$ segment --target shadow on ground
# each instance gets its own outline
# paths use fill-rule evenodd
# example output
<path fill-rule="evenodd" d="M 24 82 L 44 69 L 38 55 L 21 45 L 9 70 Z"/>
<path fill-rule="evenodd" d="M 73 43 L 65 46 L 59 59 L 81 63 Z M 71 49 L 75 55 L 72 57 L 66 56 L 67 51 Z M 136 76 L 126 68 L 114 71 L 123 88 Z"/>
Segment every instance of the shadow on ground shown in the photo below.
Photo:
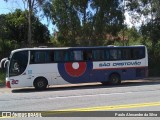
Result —
<path fill-rule="evenodd" d="M 137 86 L 151 85 L 155 85 L 159 84 L 160 86 L 160 80 L 137 80 L 135 81 L 124 81 L 119 85 L 104 85 L 100 83 L 87 83 L 83 84 L 67 85 L 59 85 L 51 86 L 45 90 L 41 91 L 38 91 L 33 88 L 34 87 L 30 88 L 24 88 L 14 89 L 13 88 L 12 93 L 25 93 L 34 92 L 38 92 L 53 91 L 53 92 L 56 91 L 74 90 L 83 89 L 94 89 L 105 88 L 122 87 Z"/>

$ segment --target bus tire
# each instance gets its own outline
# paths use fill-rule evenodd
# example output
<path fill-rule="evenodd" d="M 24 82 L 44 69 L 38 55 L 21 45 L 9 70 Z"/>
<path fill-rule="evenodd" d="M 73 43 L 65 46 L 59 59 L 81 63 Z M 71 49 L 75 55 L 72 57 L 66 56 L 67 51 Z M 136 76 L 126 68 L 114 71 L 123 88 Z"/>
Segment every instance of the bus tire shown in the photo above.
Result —
<path fill-rule="evenodd" d="M 109 76 L 109 80 L 108 83 L 112 85 L 117 85 L 121 83 L 121 79 L 119 74 L 117 73 L 113 73 Z"/>
<path fill-rule="evenodd" d="M 37 77 L 39 78 L 36 78 L 34 82 L 34 86 L 36 90 L 45 90 L 48 84 L 48 82 L 46 78 L 42 77 Z"/>
<path fill-rule="evenodd" d="M 102 85 L 108 85 L 108 82 L 102 82 L 101 81 Z"/>

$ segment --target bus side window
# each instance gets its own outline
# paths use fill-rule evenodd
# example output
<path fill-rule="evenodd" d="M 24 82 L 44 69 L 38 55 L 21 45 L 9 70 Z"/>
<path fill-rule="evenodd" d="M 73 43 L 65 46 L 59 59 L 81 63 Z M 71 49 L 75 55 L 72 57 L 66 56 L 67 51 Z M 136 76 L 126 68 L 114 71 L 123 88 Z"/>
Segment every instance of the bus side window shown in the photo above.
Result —
<path fill-rule="evenodd" d="M 50 51 L 49 55 L 50 61 L 50 62 L 54 62 L 54 51 Z"/>
<path fill-rule="evenodd" d="M 57 62 L 61 62 L 63 59 L 62 51 L 55 51 L 54 58 L 55 61 Z"/>
<path fill-rule="evenodd" d="M 131 60 L 132 59 L 131 56 L 131 49 L 123 49 L 122 52 L 123 60 Z"/>
<path fill-rule="evenodd" d="M 31 51 L 31 56 L 30 54 L 31 58 L 30 56 L 30 62 L 31 64 L 35 63 L 35 52 L 33 51 Z"/>
<path fill-rule="evenodd" d="M 139 51 L 139 57 L 140 59 L 145 58 L 145 49 L 144 48 L 140 48 Z"/>
<path fill-rule="evenodd" d="M 82 55 L 83 57 L 83 52 L 79 50 L 74 50 L 76 51 L 71 51 L 70 55 L 70 59 L 74 61 L 82 61 L 83 59 Z"/>
<path fill-rule="evenodd" d="M 66 61 L 64 62 L 69 61 L 69 52 L 68 51 L 60 50 L 59 51 L 55 51 L 54 54 L 54 60 L 57 62 L 63 62 Z"/>
<path fill-rule="evenodd" d="M 40 63 L 44 63 L 48 62 L 49 59 L 48 58 L 47 52 L 45 51 L 31 51 L 31 55 L 30 62 L 32 64 Z"/>
<path fill-rule="evenodd" d="M 110 56 L 109 58 L 110 54 L 109 56 L 109 50 L 107 48 L 105 51 L 105 60 L 109 60 Z"/>
<path fill-rule="evenodd" d="M 64 51 L 64 56 L 65 56 L 64 60 L 67 61 L 69 61 L 69 52 L 68 51 Z"/>
<path fill-rule="evenodd" d="M 93 57 L 92 55 L 93 59 L 94 60 L 104 60 L 104 50 L 94 50 L 92 51 L 93 53 Z"/>
<path fill-rule="evenodd" d="M 122 53 L 120 49 L 117 49 L 117 59 L 120 60 L 122 59 Z"/>
<path fill-rule="evenodd" d="M 112 60 L 116 60 L 117 58 L 117 50 L 113 49 L 111 49 L 110 52 L 110 59 Z"/>
<path fill-rule="evenodd" d="M 135 48 L 137 49 L 132 49 L 132 55 L 133 59 L 141 59 L 145 57 L 144 49 L 142 48 Z"/>
<path fill-rule="evenodd" d="M 110 52 L 110 59 L 113 60 L 121 60 L 122 59 L 121 56 L 121 50 L 119 49 L 111 49 Z"/>
<path fill-rule="evenodd" d="M 88 60 L 86 61 L 90 60 L 88 61 L 92 60 L 92 51 L 85 51 L 84 50 L 83 55 L 84 60 Z"/>
<path fill-rule="evenodd" d="M 35 62 L 38 63 L 45 63 L 46 55 L 46 53 L 45 52 L 37 51 L 35 53 L 36 58 L 35 56 Z"/>
<path fill-rule="evenodd" d="M 92 51 L 89 51 L 87 54 L 87 60 L 92 60 Z"/>
<path fill-rule="evenodd" d="M 83 55 L 83 59 L 86 60 L 87 60 L 87 54 L 84 50 Z"/>

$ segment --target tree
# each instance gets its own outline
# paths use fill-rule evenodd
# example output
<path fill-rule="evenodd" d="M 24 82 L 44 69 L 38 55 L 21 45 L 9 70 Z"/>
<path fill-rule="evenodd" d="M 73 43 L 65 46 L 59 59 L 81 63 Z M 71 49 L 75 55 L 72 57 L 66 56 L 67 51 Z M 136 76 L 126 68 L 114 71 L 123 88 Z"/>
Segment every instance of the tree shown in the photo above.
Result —
<path fill-rule="evenodd" d="M 149 38 L 152 42 L 152 48 L 154 49 L 156 44 L 157 44 L 159 37 L 158 39 L 157 33 L 159 32 L 159 28 L 156 26 L 159 24 L 160 16 L 160 7 L 159 9 L 160 1 L 158 0 L 146 0 L 132 1 L 126 0 L 127 2 L 128 10 L 130 11 L 131 15 L 134 20 L 139 22 L 141 20 L 142 22 L 141 27 L 140 29 L 142 34 L 145 38 Z"/>
<path fill-rule="evenodd" d="M 38 8 L 41 8 L 42 6 L 47 0 L 22 0 L 24 4 L 25 8 L 23 8 L 27 11 L 26 14 L 27 12 L 28 24 L 28 45 L 30 46 L 31 45 L 33 41 L 32 40 L 32 21 L 31 17 L 36 14 L 34 13 L 38 11 Z M 10 0 L 3 0 L 7 2 Z"/>
<path fill-rule="evenodd" d="M 52 0 L 52 2 L 50 3 L 46 3 L 49 5 L 45 5 L 49 7 L 45 8 L 44 7 L 45 14 L 49 16 L 53 23 L 54 25 L 55 23 L 58 28 L 59 32 L 58 37 L 59 40 L 62 45 L 68 45 L 72 46 L 76 44 L 76 40 L 79 35 L 80 27 L 80 20 L 79 20 L 77 11 L 74 9 L 74 5 L 72 1 L 70 0 Z"/>
<path fill-rule="evenodd" d="M 28 28 L 28 23 L 27 19 L 26 14 L 27 11 L 22 11 L 19 9 L 18 8 L 15 12 L 4 15 L 0 15 L 0 19 L 1 19 L 3 23 L 3 27 L 1 27 L 1 28 L 3 32 L 4 33 L 0 33 L 3 34 L 2 38 L 6 40 L 14 41 L 19 44 L 21 43 L 25 43 L 26 46 L 27 40 L 27 32 L 26 32 Z M 37 42 L 44 43 L 45 43 L 49 41 L 50 40 L 49 35 L 50 37 L 49 32 L 46 26 L 41 23 L 37 17 L 33 16 L 31 16 L 32 21 L 32 37 L 33 43 L 39 43 Z"/>
<path fill-rule="evenodd" d="M 31 33 L 32 29 L 32 26 L 31 17 L 33 14 L 34 10 L 36 10 L 37 5 L 40 7 L 44 1 L 45 0 L 23 0 L 25 4 L 25 2 L 27 2 L 28 8 L 28 44 L 31 45 L 32 43 L 32 31 Z"/>
<path fill-rule="evenodd" d="M 104 35 L 109 34 L 114 35 L 112 36 L 116 36 L 118 33 L 123 27 L 123 21 L 124 19 L 123 14 L 123 10 L 121 6 L 120 8 L 120 4 L 121 4 L 119 0 L 112 0 L 114 1 L 106 0 L 101 1 L 99 0 L 93 0 L 92 4 L 92 8 L 96 11 L 94 17 L 94 23 L 95 33 L 98 38 L 102 38 L 103 40 Z"/>
<path fill-rule="evenodd" d="M 148 49 L 149 57 L 149 66 L 150 74 L 155 75 L 159 75 L 160 67 L 159 61 L 160 57 L 159 50 L 160 52 L 160 34 L 159 36 L 160 30 L 160 1 L 158 0 L 147 0 L 131 1 L 127 0 L 128 2 L 128 7 L 131 12 L 132 13 L 137 15 L 138 17 L 139 15 L 139 19 L 136 20 L 142 20 L 143 17 L 143 19 L 142 23 L 140 27 L 140 32 L 143 38 L 143 44 L 147 45 Z"/>
<path fill-rule="evenodd" d="M 59 39 L 61 41 L 65 44 L 62 45 L 67 45 L 72 46 L 76 44 L 83 46 L 99 45 L 103 45 L 104 40 L 107 33 L 110 34 L 117 35 L 119 31 L 123 28 L 123 18 L 124 20 L 122 8 L 120 6 L 120 1 L 118 0 L 112 0 L 114 1 L 108 0 L 102 0 L 104 1 L 96 0 L 51 0 L 45 4 L 44 11 L 45 14 L 50 17 L 51 21 L 58 27 Z"/>

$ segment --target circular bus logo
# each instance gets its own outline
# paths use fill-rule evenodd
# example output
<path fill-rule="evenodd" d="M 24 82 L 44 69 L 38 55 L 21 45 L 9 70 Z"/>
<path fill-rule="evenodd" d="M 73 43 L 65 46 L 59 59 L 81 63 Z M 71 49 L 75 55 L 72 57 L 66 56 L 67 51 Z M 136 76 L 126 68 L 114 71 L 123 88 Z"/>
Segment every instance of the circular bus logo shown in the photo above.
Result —
<path fill-rule="evenodd" d="M 89 77 L 89 75 L 91 72 L 93 67 L 93 63 L 91 62 L 70 62 L 66 63 L 58 63 L 58 70 L 60 74 L 63 79 L 70 83 L 77 83 L 86 81 Z"/>
<path fill-rule="evenodd" d="M 87 65 L 86 64 L 85 62 L 81 62 L 77 63 L 79 62 L 75 62 L 73 63 L 65 63 L 65 69 L 68 74 L 69 75 L 73 77 L 78 77 L 84 74 L 86 70 Z"/>

